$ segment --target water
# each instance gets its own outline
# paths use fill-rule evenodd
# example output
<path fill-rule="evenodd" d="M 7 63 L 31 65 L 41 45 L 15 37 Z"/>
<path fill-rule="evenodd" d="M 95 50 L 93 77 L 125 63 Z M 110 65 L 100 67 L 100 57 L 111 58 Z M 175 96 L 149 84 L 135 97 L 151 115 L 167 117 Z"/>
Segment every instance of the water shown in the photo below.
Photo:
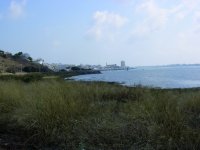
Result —
<path fill-rule="evenodd" d="M 115 82 L 120 83 L 124 85 L 133 86 L 140 84 L 140 85 L 153 87 L 168 88 L 187 88 L 200 87 L 200 66 L 177 66 L 175 67 L 142 67 L 134 69 L 127 71 L 123 70 L 119 71 L 102 71 L 102 74 L 98 74 L 82 75 L 73 77 L 70 79 L 85 81 L 98 81 Z"/>

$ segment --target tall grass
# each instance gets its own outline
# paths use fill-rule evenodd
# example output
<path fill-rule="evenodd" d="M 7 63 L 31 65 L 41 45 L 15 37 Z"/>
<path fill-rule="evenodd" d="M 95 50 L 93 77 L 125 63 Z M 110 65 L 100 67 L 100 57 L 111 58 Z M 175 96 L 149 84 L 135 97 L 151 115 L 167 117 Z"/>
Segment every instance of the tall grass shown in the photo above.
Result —
<path fill-rule="evenodd" d="M 59 149 L 200 149 L 200 90 L 164 90 L 139 87 L 130 88 L 104 83 L 61 82 L 61 81 L 50 80 L 48 81 L 43 81 L 27 83 L 19 81 L 0 81 L 0 134 L 7 134 L 10 136 L 18 137 L 18 143 L 25 147 L 29 146 L 36 149 L 42 148 Z M 15 138 L 9 141 L 17 143 Z"/>

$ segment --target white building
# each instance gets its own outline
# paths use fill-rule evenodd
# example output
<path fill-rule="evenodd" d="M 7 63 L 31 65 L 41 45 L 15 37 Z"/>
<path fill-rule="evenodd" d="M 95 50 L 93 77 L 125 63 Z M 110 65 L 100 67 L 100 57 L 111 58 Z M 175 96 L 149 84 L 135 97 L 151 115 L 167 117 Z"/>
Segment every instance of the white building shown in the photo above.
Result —
<path fill-rule="evenodd" d="M 126 67 L 125 62 L 126 61 L 121 61 L 121 66 L 122 68 Z"/>

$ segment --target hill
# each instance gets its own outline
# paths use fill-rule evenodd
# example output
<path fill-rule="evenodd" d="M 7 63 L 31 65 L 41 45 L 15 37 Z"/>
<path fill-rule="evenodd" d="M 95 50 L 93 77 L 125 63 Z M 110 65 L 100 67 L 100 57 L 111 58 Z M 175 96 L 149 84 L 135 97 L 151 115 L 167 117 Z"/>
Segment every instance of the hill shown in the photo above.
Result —
<path fill-rule="evenodd" d="M 0 73 L 8 73 L 25 72 L 47 72 L 51 70 L 41 64 L 37 61 L 33 61 L 32 57 L 28 54 L 27 53 L 19 52 L 15 54 L 14 54 L 0 50 Z"/>

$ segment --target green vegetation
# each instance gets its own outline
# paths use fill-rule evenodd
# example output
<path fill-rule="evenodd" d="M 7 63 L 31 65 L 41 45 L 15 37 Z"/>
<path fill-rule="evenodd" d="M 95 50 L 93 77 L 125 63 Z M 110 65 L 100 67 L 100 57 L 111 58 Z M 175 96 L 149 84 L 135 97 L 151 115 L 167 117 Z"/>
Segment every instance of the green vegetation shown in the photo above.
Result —
<path fill-rule="evenodd" d="M 16 148 L 21 149 L 42 149 L 46 148 L 53 149 L 142 149 L 200 149 L 200 89 L 185 89 L 169 90 L 155 89 L 140 87 L 129 88 L 114 84 L 103 83 L 99 82 L 95 83 L 79 82 L 70 81 L 66 82 L 48 79 L 48 80 L 27 83 L 13 80 L 9 81 L 0 81 L 0 147 L 8 149 Z"/>
<path fill-rule="evenodd" d="M 79 75 L 90 74 L 100 74 L 101 72 L 97 70 L 72 70 L 70 71 L 66 71 L 52 72 L 44 72 L 43 75 L 48 76 L 56 76 L 63 79 L 64 78 L 66 78 Z"/>
<path fill-rule="evenodd" d="M 0 50 L 0 73 L 5 73 L 5 72 L 9 73 L 26 72 L 30 73 L 31 72 L 53 72 L 47 67 L 42 65 L 38 62 L 37 61 L 33 61 L 33 59 L 29 54 L 21 52 L 17 52 L 16 54 L 12 54 L 4 51 L 2 50 Z"/>
<path fill-rule="evenodd" d="M 12 74 L 0 75 L 0 80 L 2 81 L 17 80 L 25 82 L 29 82 L 38 81 L 43 79 L 44 75 L 40 73 L 31 73 L 27 74 L 22 74 L 16 75 Z"/>

